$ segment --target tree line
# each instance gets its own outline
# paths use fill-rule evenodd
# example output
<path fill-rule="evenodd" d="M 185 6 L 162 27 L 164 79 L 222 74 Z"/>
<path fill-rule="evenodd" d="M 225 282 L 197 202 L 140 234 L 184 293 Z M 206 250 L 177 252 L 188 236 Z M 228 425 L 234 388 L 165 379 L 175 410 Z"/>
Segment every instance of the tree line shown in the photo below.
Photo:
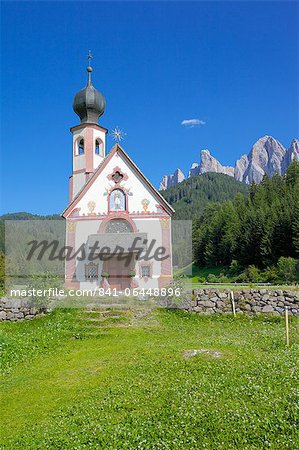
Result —
<path fill-rule="evenodd" d="M 204 207 L 211 202 L 223 202 L 234 198 L 237 193 L 241 191 L 244 195 L 248 190 L 248 186 L 244 183 L 239 182 L 232 177 L 224 174 L 212 173 L 205 173 L 201 175 L 189 178 L 174 186 L 166 190 L 160 192 L 164 197 L 175 209 L 175 220 L 182 219 L 186 220 L 200 217 L 204 210 Z"/>
<path fill-rule="evenodd" d="M 201 267 L 206 266 L 210 267 L 221 266 L 230 267 L 230 272 L 240 272 L 246 267 L 252 278 L 257 277 L 259 273 L 265 272 L 265 281 L 272 281 L 279 277 L 279 266 L 285 266 L 285 271 L 291 271 L 294 277 L 299 256 L 299 163 L 294 161 L 284 176 L 275 175 L 271 178 L 265 176 L 259 185 L 252 184 L 247 194 L 238 193 L 233 200 L 226 201 L 222 203 L 211 203 L 207 205 L 199 218 L 195 218 L 193 222 L 193 240 L 194 258 L 197 265 Z"/>

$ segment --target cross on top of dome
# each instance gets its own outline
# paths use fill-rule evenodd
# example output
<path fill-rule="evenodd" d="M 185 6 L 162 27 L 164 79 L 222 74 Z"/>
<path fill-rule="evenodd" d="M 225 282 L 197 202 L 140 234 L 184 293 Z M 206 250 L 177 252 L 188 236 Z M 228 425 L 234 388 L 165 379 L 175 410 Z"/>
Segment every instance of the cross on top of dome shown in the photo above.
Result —
<path fill-rule="evenodd" d="M 80 118 L 82 123 L 98 123 L 98 118 L 104 113 L 106 105 L 105 99 L 101 92 L 96 89 L 93 85 L 91 79 L 91 73 L 93 70 L 91 66 L 91 62 L 93 55 L 89 49 L 88 56 L 88 64 L 87 69 L 88 75 L 88 82 L 85 88 L 81 89 L 75 96 L 74 99 L 73 108 L 75 112 Z"/>

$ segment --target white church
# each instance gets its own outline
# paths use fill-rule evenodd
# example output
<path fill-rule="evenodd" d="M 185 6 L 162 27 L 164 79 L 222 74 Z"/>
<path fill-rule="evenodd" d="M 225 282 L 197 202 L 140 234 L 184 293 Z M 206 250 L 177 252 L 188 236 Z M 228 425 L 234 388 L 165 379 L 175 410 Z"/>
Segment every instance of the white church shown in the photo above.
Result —
<path fill-rule="evenodd" d="M 106 149 L 106 135 L 108 130 L 97 123 L 105 110 L 106 102 L 104 97 L 93 85 L 91 80 L 92 66 L 87 66 L 88 78 L 87 85 L 75 95 L 73 107 L 80 120 L 80 124 L 70 128 L 73 136 L 72 155 L 72 174 L 69 179 L 69 202 L 62 214 L 66 221 L 66 245 L 74 248 L 74 254 L 82 248 L 86 251 L 80 258 L 74 257 L 65 262 L 65 283 L 67 287 L 79 289 L 96 289 L 100 287 L 108 287 L 121 291 L 127 288 L 144 289 L 165 287 L 172 281 L 171 217 L 174 211 L 117 142 L 109 152 Z"/>

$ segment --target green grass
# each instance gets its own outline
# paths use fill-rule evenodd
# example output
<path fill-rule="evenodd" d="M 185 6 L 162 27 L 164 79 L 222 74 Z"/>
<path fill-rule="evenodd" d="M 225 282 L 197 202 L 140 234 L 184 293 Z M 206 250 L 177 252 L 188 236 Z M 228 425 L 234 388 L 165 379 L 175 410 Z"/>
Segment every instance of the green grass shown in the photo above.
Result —
<path fill-rule="evenodd" d="M 202 316 L 176 311 L 155 310 L 151 312 L 112 310 L 103 313 L 79 310 L 55 311 L 46 317 L 27 322 L 1 324 L 2 367 L 1 396 L 2 427 L 0 449 L 109 449 L 113 450 L 156 449 L 170 450 L 193 449 L 230 449 L 299 449 L 298 344 L 299 320 L 292 318 L 290 326 L 292 345 L 287 349 L 284 344 L 284 319 L 266 317 L 258 318 L 222 316 Z M 208 352 L 184 359 L 184 351 L 199 349 L 221 352 L 218 359 Z"/>
<path fill-rule="evenodd" d="M 217 288 L 237 290 L 240 289 L 248 289 L 252 288 L 259 289 L 269 289 L 292 290 L 298 291 L 299 287 L 298 283 L 293 285 L 287 284 L 273 285 L 275 284 L 255 283 L 254 282 L 248 283 L 237 283 L 233 282 L 217 283 L 217 279 L 215 283 L 199 282 L 198 279 L 205 279 L 211 274 L 219 277 L 223 274 L 227 273 L 230 268 L 226 266 L 210 267 L 199 267 L 193 263 L 185 267 L 175 271 L 175 277 L 179 277 L 184 276 L 185 282 L 188 289 L 205 288 Z"/>
<path fill-rule="evenodd" d="M 224 272 L 228 269 L 226 266 L 212 267 L 200 267 L 193 263 L 185 267 L 177 270 L 175 273 L 176 276 L 180 276 L 184 275 L 190 278 L 193 282 L 197 282 L 198 278 L 198 277 L 202 277 L 206 278 L 209 274 L 212 274 L 216 276 L 220 276 L 220 274 Z"/>
<path fill-rule="evenodd" d="M 242 283 L 237 284 L 235 283 L 223 283 L 219 284 L 215 283 L 215 284 L 211 283 L 207 284 L 208 283 L 201 283 L 189 281 L 187 279 L 186 284 L 186 288 L 192 289 L 205 288 L 212 288 L 223 289 L 238 290 L 247 289 L 245 290 L 252 289 L 257 289 L 276 290 L 299 291 L 299 285 L 269 285 L 254 283 L 250 283 L 246 284 Z"/>

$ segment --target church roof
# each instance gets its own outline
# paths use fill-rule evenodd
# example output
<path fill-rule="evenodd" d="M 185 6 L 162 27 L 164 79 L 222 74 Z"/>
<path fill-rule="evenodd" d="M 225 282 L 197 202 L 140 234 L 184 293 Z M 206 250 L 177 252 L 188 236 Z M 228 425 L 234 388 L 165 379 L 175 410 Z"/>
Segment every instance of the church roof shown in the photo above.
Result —
<path fill-rule="evenodd" d="M 72 210 L 87 191 L 92 184 L 100 174 L 104 168 L 113 156 L 114 154 L 119 153 L 123 155 L 126 161 L 131 167 L 140 177 L 145 183 L 153 195 L 157 197 L 160 203 L 171 216 L 174 212 L 174 209 L 172 207 L 164 198 L 157 189 L 154 188 L 154 187 L 128 155 L 121 146 L 117 142 L 113 147 L 106 157 L 103 160 L 92 175 L 86 182 L 81 189 L 74 198 L 68 205 L 62 213 L 62 217 L 67 217 Z"/>

